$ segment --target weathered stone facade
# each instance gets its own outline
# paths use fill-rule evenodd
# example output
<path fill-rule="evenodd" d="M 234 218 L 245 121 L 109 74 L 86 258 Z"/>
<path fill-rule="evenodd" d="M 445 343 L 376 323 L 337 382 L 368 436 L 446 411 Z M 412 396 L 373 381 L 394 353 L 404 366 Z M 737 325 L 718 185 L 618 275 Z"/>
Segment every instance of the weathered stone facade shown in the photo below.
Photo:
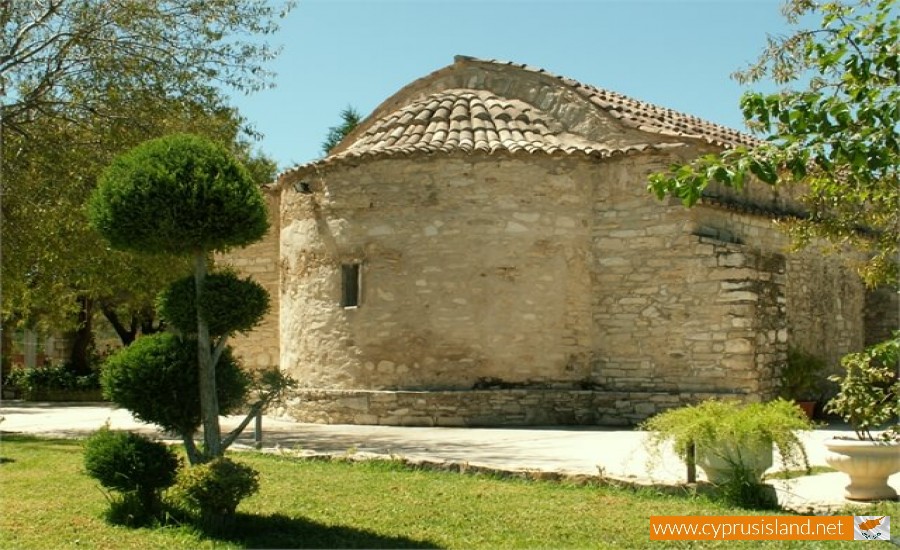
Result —
<path fill-rule="evenodd" d="M 279 298 L 281 290 L 279 268 L 280 263 L 279 258 L 279 195 L 272 193 L 267 193 L 270 227 L 265 237 L 261 241 L 215 258 L 218 264 L 233 268 L 243 275 L 252 277 L 268 291 L 271 301 L 270 310 L 259 325 L 249 334 L 238 334 L 232 337 L 231 344 L 239 353 L 245 366 L 254 369 L 261 369 L 277 367 L 280 361 L 279 318 Z"/>
<path fill-rule="evenodd" d="M 273 190 L 271 206 L 278 216 L 272 235 L 255 249 L 236 252 L 230 261 L 249 272 L 256 270 L 270 289 L 279 288 L 279 317 L 237 345 L 256 364 L 278 353 L 281 367 L 298 379 L 303 389 L 285 413 L 308 421 L 424 425 L 557 424 L 631 424 L 663 409 L 711 397 L 757 400 L 772 397 L 789 345 L 820 355 L 835 367 L 839 356 L 863 346 L 866 326 L 890 326 L 868 308 L 864 286 L 839 257 L 812 248 L 795 254 L 774 222 L 796 210 L 794 201 L 763 186 L 751 186 L 740 193 L 718 189 L 692 210 L 657 200 L 646 191 L 647 176 L 677 160 L 753 140 L 718 126 L 523 67 L 461 58 L 453 65 L 409 85 L 379 107 L 330 157 L 283 173 Z M 274 279 L 276 245 L 279 274 Z"/>
<path fill-rule="evenodd" d="M 864 333 L 866 345 L 872 345 L 887 339 L 895 332 L 900 330 L 900 322 L 898 318 L 900 310 L 900 293 L 883 288 L 866 293 L 865 308 L 865 329 Z"/>

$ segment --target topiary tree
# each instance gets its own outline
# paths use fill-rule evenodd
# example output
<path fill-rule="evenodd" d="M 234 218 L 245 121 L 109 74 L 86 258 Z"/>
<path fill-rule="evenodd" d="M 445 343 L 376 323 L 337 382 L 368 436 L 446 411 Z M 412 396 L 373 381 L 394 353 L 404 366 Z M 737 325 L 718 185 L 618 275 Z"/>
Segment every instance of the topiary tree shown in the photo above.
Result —
<path fill-rule="evenodd" d="M 160 491 L 174 484 L 180 461 L 174 452 L 164 444 L 133 432 L 113 431 L 104 426 L 85 441 L 84 463 L 86 472 L 107 488 L 124 494 L 122 501 L 114 501 L 108 516 L 126 523 L 141 523 L 154 517 L 161 508 Z"/>
<path fill-rule="evenodd" d="M 237 435 L 234 431 L 223 442 L 219 423 L 220 406 L 216 387 L 216 367 L 224 351 L 229 335 L 237 330 L 248 330 L 260 321 L 268 306 L 264 291 L 251 281 L 238 279 L 234 274 L 208 275 L 210 253 L 249 244 L 262 238 L 268 227 L 265 199 L 247 171 L 224 147 L 199 136 L 176 134 L 146 142 L 117 158 L 103 173 L 89 203 L 88 213 L 92 224 L 115 248 L 145 253 L 189 256 L 194 260 L 192 281 L 179 281 L 161 300 L 162 312 L 189 340 L 195 342 L 201 419 L 204 435 L 202 460 L 218 457 Z M 266 395 L 271 399 L 283 389 L 282 385 Z M 181 357 L 170 340 L 172 358 Z M 238 429 L 242 429 L 250 421 L 250 415 Z"/>
<path fill-rule="evenodd" d="M 201 424 L 201 408 L 197 397 L 199 390 L 199 374 L 196 365 L 196 341 L 182 338 L 170 333 L 162 333 L 140 338 L 108 359 L 100 375 L 104 397 L 129 410 L 139 420 L 157 425 L 166 431 L 178 435 L 183 440 L 190 463 L 194 464 L 203 461 L 194 441 L 194 437 Z M 251 381 L 226 346 L 215 370 L 217 397 L 220 414 L 229 414 L 238 410 L 244 402 Z"/>
<path fill-rule="evenodd" d="M 160 294 L 157 300 L 157 310 L 168 323 L 183 334 L 196 334 L 197 326 L 197 303 L 199 302 L 202 315 L 207 321 L 210 337 L 217 338 L 236 332 L 246 332 L 252 329 L 270 308 L 268 292 L 260 285 L 249 278 L 241 279 L 234 271 L 226 270 L 209 274 L 206 279 L 202 293 L 198 297 L 193 277 L 187 277 L 176 281 Z M 227 296 L 228 300 L 223 300 L 222 296 Z"/>

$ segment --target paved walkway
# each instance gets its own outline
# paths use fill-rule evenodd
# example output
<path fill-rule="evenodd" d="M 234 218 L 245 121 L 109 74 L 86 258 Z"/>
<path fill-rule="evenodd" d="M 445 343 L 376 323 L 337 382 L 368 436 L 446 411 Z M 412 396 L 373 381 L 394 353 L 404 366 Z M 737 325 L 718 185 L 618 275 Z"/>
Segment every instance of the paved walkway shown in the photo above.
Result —
<path fill-rule="evenodd" d="M 278 449 L 305 454 L 329 454 L 362 453 L 386 456 L 394 455 L 413 460 L 442 461 L 514 471 L 537 471 L 597 475 L 637 483 L 675 485 L 685 482 L 685 467 L 670 451 L 657 458 L 649 457 L 644 445 L 645 434 L 638 431 L 589 427 L 509 428 L 435 428 L 304 424 L 266 417 L 263 421 L 263 448 L 270 451 Z M 153 426 L 137 422 L 127 410 L 114 408 L 104 404 L 40 403 L 9 401 L 0 404 L 1 431 L 68 437 L 83 437 L 107 423 L 114 429 L 124 429 L 162 436 Z M 773 481 L 783 507 L 802 512 L 826 512 L 847 504 L 842 495 L 847 479 L 842 473 L 827 473 L 785 481 Z M 836 435 L 848 435 L 848 428 L 835 427 L 813 431 L 803 439 L 812 465 L 825 465 L 823 441 Z M 252 422 L 236 444 L 242 447 L 252 447 L 254 443 Z M 223 417 L 223 432 L 237 425 L 240 417 Z M 889 480 L 893 487 L 900 488 L 900 473 Z M 774 469 L 781 467 L 777 455 Z"/>

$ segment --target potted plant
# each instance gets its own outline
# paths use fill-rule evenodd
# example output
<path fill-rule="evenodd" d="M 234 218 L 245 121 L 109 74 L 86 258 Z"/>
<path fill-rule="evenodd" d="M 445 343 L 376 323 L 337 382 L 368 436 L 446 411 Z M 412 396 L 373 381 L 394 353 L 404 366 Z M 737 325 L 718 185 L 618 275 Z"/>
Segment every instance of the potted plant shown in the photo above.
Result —
<path fill-rule="evenodd" d="M 839 383 L 839 392 L 826 404 L 826 411 L 838 414 L 853 427 L 857 438 L 835 438 L 825 442 L 828 453 L 824 459 L 832 467 L 849 475 L 851 483 L 845 487 L 845 498 L 864 501 L 896 499 L 899 493 L 887 483 L 889 477 L 900 470 L 900 424 L 897 419 L 900 414 L 900 381 L 897 370 L 900 359 L 900 331 L 891 339 L 868 348 L 864 351 L 847 355 L 842 360 L 844 376 L 831 376 L 831 380 Z"/>
<path fill-rule="evenodd" d="M 804 412 L 811 420 L 814 415 L 816 404 L 822 393 L 822 374 L 826 366 L 825 361 L 810 354 L 796 348 L 791 348 L 788 352 L 787 360 L 781 371 L 779 389 L 781 398 L 795 402 Z"/>
<path fill-rule="evenodd" d="M 807 456 L 796 430 L 811 430 L 811 422 L 793 403 L 779 399 L 771 402 L 744 404 L 732 401 L 708 400 L 695 405 L 668 410 L 645 421 L 640 427 L 651 432 L 648 444 L 657 451 L 665 442 L 671 442 L 677 455 L 688 464 L 690 453 L 695 449 L 696 464 L 702 468 L 710 482 L 718 484 L 726 482 L 738 474 L 748 474 L 758 482 L 773 462 L 772 456 L 773 446 L 777 447 L 786 466 L 809 468 Z"/>

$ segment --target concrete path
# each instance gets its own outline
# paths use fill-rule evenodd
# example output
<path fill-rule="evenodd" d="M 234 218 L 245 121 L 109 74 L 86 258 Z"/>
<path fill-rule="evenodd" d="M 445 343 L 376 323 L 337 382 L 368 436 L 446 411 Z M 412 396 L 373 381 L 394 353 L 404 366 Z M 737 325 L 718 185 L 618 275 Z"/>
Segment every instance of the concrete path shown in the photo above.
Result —
<path fill-rule="evenodd" d="M 435 428 L 305 424 L 265 417 L 263 421 L 263 449 L 308 454 L 342 454 L 351 453 L 400 456 L 412 460 L 442 461 L 514 471 L 537 471 L 597 475 L 635 483 L 677 485 L 685 482 L 686 468 L 669 449 L 659 457 L 650 457 L 644 445 L 646 434 L 639 431 L 590 427 L 507 428 Z M 137 431 L 166 437 L 152 426 L 136 421 L 127 410 L 114 408 L 105 404 L 43 403 L 8 401 L 0 404 L 0 432 L 83 438 L 108 422 L 111 428 Z M 826 512 L 849 504 L 842 496 L 847 479 L 842 473 L 828 473 L 785 481 L 772 480 L 783 506 L 799 512 Z M 823 441 L 836 435 L 850 435 L 850 429 L 836 427 L 814 431 L 803 439 L 812 465 L 825 465 Z M 251 448 L 254 443 L 252 422 L 237 443 L 238 447 Z M 223 432 L 238 425 L 240 417 L 222 417 Z M 889 480 L 893 487 L 900 488 L 899 473 Z M 776 456 L 775 470 L 780 469 L 780 458 Z"/>

